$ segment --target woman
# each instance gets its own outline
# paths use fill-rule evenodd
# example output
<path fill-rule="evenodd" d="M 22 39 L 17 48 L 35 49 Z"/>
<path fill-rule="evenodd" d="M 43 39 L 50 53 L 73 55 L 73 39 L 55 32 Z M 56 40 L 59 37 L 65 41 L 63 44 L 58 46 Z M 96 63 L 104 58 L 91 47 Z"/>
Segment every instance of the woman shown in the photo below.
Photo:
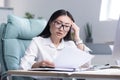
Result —
<path fill-rule="evenodd" d="M 27 50 L 26 49 L 25 56 L 21 59 L 21 63 L 20 65 L 22 69 L 27 69 L 43 67 L 45 66 L 50 67 L 55 67 L 55 64 L 53 63 L 53 59 L 55 59 L 58 54 L 57 54 L 58 52 L 66 47 L 71 46 L 78 48 L 79 48 L 79 49 L 84 51 L 87 47 L 85 47 L 85 46 L 82 42 L 81 38 L 79 36 L 79 31 L 80 31 L 78 26 L 73 22 L 75 22 L 72 16 L 68 11 L 63 10 L 59 10 L 55 12 L 54 12 L 50 18 L 45 28 L 42 33 L 41 33 L 31 41 L 31 43 Z M 71 34 L 71 29 L 73 33 L 74 31 L 74 36 L 72 41 Z"/>

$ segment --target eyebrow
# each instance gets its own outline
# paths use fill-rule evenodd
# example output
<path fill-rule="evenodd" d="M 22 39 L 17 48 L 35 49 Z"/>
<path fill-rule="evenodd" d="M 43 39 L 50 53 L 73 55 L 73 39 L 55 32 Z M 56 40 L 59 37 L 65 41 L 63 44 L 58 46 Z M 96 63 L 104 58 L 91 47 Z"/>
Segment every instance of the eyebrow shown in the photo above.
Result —
<path fill-rule="evenodd" d="M 54 21 L 59 21 L 63 23 L 64 23 L 64 22 L 60 20 L 56 20 Z M 65 23 L 66 24 L 72 25 L 69 23 Z"/>

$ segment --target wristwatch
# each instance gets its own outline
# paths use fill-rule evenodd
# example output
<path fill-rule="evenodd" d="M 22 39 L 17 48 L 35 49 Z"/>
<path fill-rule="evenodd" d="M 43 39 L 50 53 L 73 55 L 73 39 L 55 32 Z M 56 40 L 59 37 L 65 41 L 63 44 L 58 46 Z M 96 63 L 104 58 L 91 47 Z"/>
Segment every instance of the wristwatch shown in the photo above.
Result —
<path fill-rule="evenodd" d="M 76 45 L 81 44 L 83 44 L 83 41 L 82 40 L 79 40 L 75 41 L 75 43 Z"/>

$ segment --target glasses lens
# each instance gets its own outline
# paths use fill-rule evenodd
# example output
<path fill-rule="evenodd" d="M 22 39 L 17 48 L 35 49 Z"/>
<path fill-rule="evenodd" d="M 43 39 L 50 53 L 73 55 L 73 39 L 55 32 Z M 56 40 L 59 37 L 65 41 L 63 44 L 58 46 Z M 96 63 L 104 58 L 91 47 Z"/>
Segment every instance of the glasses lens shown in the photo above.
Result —
<path fill-rule="evenodd" d="M 69 31 L 69 30 L 71 26 L 70 24 L 63 25 L 63 22 L 59 21 L 54 21 L 54 24 L 56 28 L 60 28 L 63 27 L 64 31 Z"/>
<path fill-rule="evenodd" d="M 58 21 L 55 21 L 54 23 L 55 27 L 60 28 L 62 25 L 62 23 Z"/>
<path fill-rule="evenodd" d="M 69 31 L 69 30 L 71 26 L 68 26 L 64 25 L 64 29 L 65 31 Z"/>

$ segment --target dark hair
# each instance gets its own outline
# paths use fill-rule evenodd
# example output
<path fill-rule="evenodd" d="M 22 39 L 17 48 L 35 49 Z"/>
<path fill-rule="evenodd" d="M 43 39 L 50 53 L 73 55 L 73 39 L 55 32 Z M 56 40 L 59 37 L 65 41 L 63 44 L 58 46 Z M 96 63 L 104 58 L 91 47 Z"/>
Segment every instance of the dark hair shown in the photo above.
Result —
<path fill-rule="evenodd" d="M 74 22 L 74 20 L 71 14 L 69 14 L 71 13 L 65 10 L 61 9 L 62 10 L 57 10 L 57 11 L 53 13 L 48 22 L 44 30 L 43 29 L 43 33 L 42 31 L 38 36 L 42 36 L 42 37 L 46 38 L 50 37 L 51 33 L 50 32 L 50 23 L 59 17 L 59 16 L 66 15 Z M 67 34 L 64 38 L 65 41 L 72 40 L 71 35 L 71 27 Z"/>

